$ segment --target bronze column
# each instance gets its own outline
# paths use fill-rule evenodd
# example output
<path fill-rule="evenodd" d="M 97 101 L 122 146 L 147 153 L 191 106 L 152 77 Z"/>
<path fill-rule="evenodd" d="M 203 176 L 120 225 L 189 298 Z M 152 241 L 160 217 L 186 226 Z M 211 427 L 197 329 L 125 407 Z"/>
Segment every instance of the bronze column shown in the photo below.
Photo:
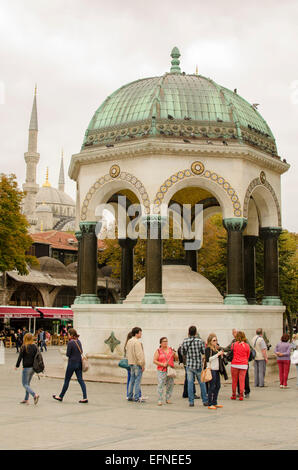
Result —
<path fill-rule="evenodd" d="M 264 227 L 260 229 L 260 235 L 263 240 L 264 244 L 264 296 L 262 302 L 263 305 L 282 305 L 279 295 L 279 266 L 278 243 L 278 238 L 282 230 L 280 227 Z"/>
<path fill-rule="evenodd" d="M 256 294 L 255 290 L 256 284 L 256 261 L 255 246 L 259 237 L 246 234 L 243 238 L 244 242 L 244 286 L 245 296 L 249 304 L 256 304 Z"/>
<path fill-rule="evenodd" d="M 76 299 L 80 296 L 81 292 L 81 284 L 80 273 L 81 275 L 80 268 L 80 264 L 81 252 L 80 254 L 81 248 L 82 231 L 78 231 L 74 233 L 76 237 L 78 242 L 77 261 L 77 281 L 76 298 L 74 302 L 75 303 L 76 303 Z"/>
<path fill-rule="evenodd" d="M 162 219 L 161 215 L 148 215 L 150 216 L 145 216 L 143 220 L 147 227 L 146 265 L 145 288 L 145 295 L 142 300 L 142 304 L 164 304 L 165 300 L 162 293 L 162 241 L 161 237 Z"/>
<path fill-rule="evenodd" d="M 247 220 L 243 218 L 228 218 L 223 220 L 223 224 L 228 233 L 227 250 L 227 294 L 224 300 L 224 304 L 240 305 L 248 303 L 244 295 L 244 276 L 243 253 L 243 231 L 247 225 Z"/>
<path fill-rule="evenodd" d="M 136 239 L 124 238 L 117 240 L 121 248 L 121 265 L 120 288 L 120 302 L 122 303 L 125 299 L 133 287 L 133 251 L 137 241 Z"/>
<path fill-rule="evenodd" d="M 81 292 L 79 297 L 77 297 L 75 303 L 88 304 L 94 304 L 101 303 L 97 295 L 97 237 L 95 231 L 97 222 L 81 222 L 80 227 L 82 235 L 80 246 L 79 276 Z"/>
<path fill-rule="evenodd" d="M 183 240 L 183 244 L 185 251 L 185 257 L 186 263 L 190 266 L 193 271 L 197 272 L 197 250 L 186 250 L 184 246 L 188 243 L 196 244 L 192 242 L 194 241 L 192 240 Z"/>

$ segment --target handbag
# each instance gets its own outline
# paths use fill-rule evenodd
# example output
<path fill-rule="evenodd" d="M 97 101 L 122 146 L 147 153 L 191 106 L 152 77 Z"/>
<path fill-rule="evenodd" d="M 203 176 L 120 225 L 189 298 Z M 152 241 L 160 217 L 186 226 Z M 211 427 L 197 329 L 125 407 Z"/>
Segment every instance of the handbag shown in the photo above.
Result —
<path fill-rule="evenodd" d="M 172 367 L 168 365 L 167 368 L 167 372 L 166 370 L 167 376 L 167 377 L 171 378 L 175 378 L 177 374 L 176 373 L 175 369 Z M 167 358 L 163 350 L 162 352 L 166 359 L 167 361 Z"/>
<path fill-rule="evenodd" d="M 171 378 L 175 378 L 177 374 L 176 373 L 175 369 L 173 367 L 169 366 L 168 365 L 167 372 L 167 377 Z"/>
<path fill-rule="evenodd" d="M 124 358 L 120 360 L 118 364 L 119 367 L 129 370 L 127 369 L 130 369 L 130 366 L 128 364 L 128 359 L 126 358 Z"/>
<path fill-rule="evenodd" d="M 87 357 L 83 354 L 77 342 L 74 340 L 81 354 L 82 366 L 82 370 L 83 372 L 87 372 L 89 368 L 89 365 Z"/>
<path fill-rule="evenodd" d="M 201 375 L 201 382 L 205 382 L 204 383 L 208 382 L 212 380 L 212 375 L 210 367 L 209 368 L 207 364 L 207 366 L 206 368 L 202 370 Z"/>
<path fill-rule="evenodd" d="M 298 365 L 298 349 L 296 349 L 291 357 L 291 364 Z"/>

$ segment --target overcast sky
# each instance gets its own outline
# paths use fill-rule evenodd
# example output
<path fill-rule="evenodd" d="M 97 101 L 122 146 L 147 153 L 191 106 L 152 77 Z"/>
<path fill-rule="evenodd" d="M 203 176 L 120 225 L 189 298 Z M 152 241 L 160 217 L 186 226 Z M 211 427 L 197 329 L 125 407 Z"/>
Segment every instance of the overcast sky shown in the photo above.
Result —
<path fill-rule="evenodd" d="M 1 0 L 0 5 L 0 140 L 1 172 L 16 173 L 20 187 L 25 179 L 24 153 L 27 149 L 29 123 L 35 83 L 38 88 L 37 97 L 39 128 L 38 147 L 40 154 L 37 181 L 41 186 L 45 179 L 46 167 L 49 166 L 49 181 L 57 188 L 61 151 L 63 147 L 66 176 L 72 154 L 79 152 L 86 129 L 95 111 L 107 96 L 121 86 L 136 79 L 161 75 L 170 69 L 170 51 L 176 45 L 181 51 L 181 69 L 187 73 L 194 73 L 197 63 L 199 73 L 230 89 L 234 89 L 250 103 L 260 103 L 259 110 L 271 128 L 276 139 L 279 155 L 291 164 L 290 170 L 282 176 L 282 211 L 284 228 L 298 232 L 298 180 L 297 161 L 298 137 L 298 0 L 229 1 L 216 0 L 209 2 L 197 0 L 125 0 Z M 75 184 L 67 177 L 66 191 L 75 199 Z"/>

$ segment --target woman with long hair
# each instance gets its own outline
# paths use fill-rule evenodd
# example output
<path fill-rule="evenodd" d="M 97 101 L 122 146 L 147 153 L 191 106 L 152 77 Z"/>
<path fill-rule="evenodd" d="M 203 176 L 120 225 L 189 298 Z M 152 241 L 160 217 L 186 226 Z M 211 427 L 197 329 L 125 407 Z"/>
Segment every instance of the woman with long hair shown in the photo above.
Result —
<path fill-rule="evenodd" d="M 289 343 L 290 338 L 289 334 L 283 334 L 280 341 L 276 346 L 274 352 L 277 357 L 277 363 L 279 368 L 280 388 L 285 389 L 289 388 L 287 384 L 288 376 L 290 368 L 291 362 L 291 351 L 296 348 L 296 343 Z"/>
<path fill-rule="evenodd" d="M 88 403 L 86 387 L 85 383 L 82 376 L 82 357 L 83 349 L 77 333 L 75 329 L 70 328 L 68 332 L 69 338 L 66 355 L 68 358 L 68 364 L 65 375 L 64 384 L 60 395 L 53 395 L 53 398 L 58 401 L 62 402 L 65 394 L 69 386 L 69 383 L 74 372 L 81 387 L 83 395 L 83 399 L 78 402 L 81 403 Z"/>
<path fill-rule="evenodd" d="M 232 394 L 231 399 L 236 401 L 236 390 L 238 381 L 239 379 L 239 400 L 243 402 L 243 395 L 245 384 L 245 378 L 248 367 L 248 361 L 250 354 L 250 347 L 248 343 L 244 332 L 238 331 L 235 338 L 235 342 L 231 345 L 231 349 L 233 352 L 233 358 L 231 364 L 232 386 Z"/>
<path fill-rule="evenodd" d="M 221 384 L 220 381 L 220 362 L 224 355 L 224 351 L 218 347 L 217 337 L 215 333 L 211 333 L 208 337 L 205 352 L 205 360 L 207 365 L 209 363 L 211 371 L 212 376 L 212 380 L 208 384 L 208 409 L 215 410 L 224 406 L 222 405 L 218 405 L 217 400 Z"/>
<path fill-rule="evenodd" d="M 160 339 L 160 347 L 155 351 L 153 362 L 157 365 L 158 391 L 158 406 L 161 406 L 163 403 L 163 399 L 164 387 L 166 390 L 166 403 L 169 404 L 173 403 L 170 400 L 173 391 L 174 383 L 174 378 L 168 377 L 167 373 L 168 367 L 174 368 L 174 361 L 178 361 L 178 356 L 175 350 L 168 346 L 168 340 L 165 336 Z"/>
<path fill-rule="evenodd" d="M 37 347 L 34 343 L 34 336 L 30 333 L 25 333 L 23 340 L 23 344 L 21 347 L 18 359 L 15 368 L 16 370 L 20 365 L 21 361 L 23 361 L 22 384 L 25 389 L 25 399 L 19 403 L 25 404 L 29 404 L 29 394 L 33 397 L 35 406 L 37 404 L 39 399 L 39 395 L 34 392 L 30 387 L 30 383 L 32 378 L 34 374 L 33 365 L 35 356 L 38 351 Z"/>

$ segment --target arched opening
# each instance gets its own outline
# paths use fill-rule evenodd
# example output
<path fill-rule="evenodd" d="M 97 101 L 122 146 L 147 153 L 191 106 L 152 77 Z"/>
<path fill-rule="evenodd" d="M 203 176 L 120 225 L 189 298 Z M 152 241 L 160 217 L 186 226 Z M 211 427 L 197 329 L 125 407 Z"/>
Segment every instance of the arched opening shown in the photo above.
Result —
<path fill-rule="evenodd" d="M 53 307 L 70 307 L 74 302 L 74 300 L 76 296 L 76 291 L 74 288 L 70 287 L 63 287 L 58 293 L 55 299 Z"/>
<path fill-rule="evenodd" d="M 12 295 L 9 304 L 19 306 L 44 306 L 44 302 L 41 294 L 38 289 L 34 286 L 30 284 L 21 284 Z"/>

